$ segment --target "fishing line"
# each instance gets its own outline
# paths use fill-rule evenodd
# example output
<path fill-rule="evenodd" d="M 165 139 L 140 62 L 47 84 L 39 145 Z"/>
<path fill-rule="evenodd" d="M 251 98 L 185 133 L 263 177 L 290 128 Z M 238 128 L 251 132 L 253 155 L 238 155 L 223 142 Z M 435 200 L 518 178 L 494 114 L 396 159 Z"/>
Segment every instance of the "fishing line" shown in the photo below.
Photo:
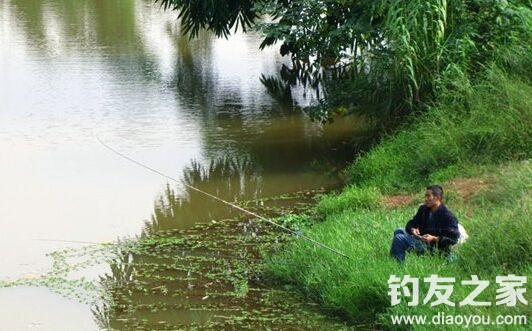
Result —
<path fill-rule="evenodd" d="M 318 246 L 328 250 L 346 258 L 350 257 L 341 252 L 307 236 L 290 229 L 256 213 L 248 210 L 230 202 L 195 187 L 187 184 L 142 163 L 116 150 L 101 140 L 98 136 L 94 134 L 95 138 L 99 141 L 99 143 L 112 152 L 117 155 L 135 164 L 161 176 L 184 186 L 188 188 L 232 207 L 240 211 L 257 218 L 270 224 L 282 229 L 287 232 L 302 238 Z"/>

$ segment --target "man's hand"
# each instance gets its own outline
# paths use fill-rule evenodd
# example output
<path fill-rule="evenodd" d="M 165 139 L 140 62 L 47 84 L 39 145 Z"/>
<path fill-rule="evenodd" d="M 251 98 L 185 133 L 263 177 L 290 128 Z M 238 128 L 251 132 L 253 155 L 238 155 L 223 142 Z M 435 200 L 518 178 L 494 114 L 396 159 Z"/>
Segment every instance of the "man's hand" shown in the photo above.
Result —
<path fill-rule="evenodd" d="M 437 243 L 439 239 L 439 237 L 430 235 L 431 234 L 426 234 L 421 237 L 422 240 L 430 244 L 431 243 Z"/>
<path fill-rule="evenodd" d="M 416 236 L 420 236 L 420 232 L 418 228 L 412 228 L 411 230 L 413 235 Z"/>

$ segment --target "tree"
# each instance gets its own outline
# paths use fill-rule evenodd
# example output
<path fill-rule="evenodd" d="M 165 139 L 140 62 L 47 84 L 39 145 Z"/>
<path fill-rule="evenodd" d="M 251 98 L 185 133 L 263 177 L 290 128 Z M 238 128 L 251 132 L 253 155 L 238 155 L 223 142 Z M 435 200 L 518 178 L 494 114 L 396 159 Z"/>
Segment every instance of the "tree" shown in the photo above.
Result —
<path fill-rule="evenodd" d="M 179 17 L 185 33 L 192 37 L 197 37 L 198 33 L 201 29 L 206 29 L 214 32 L 218 36 L 229 37 L 231 29 L 241 27 L 244 32 L 253 25 L 258 16 L 255 7 L 255 1 L 251 0 L 155 0 L 155 3 L 159 3 L 166 10 L 173 10 L 179 12 Z"/>
<path fill-rule="evenodd" d="M 260 48 L 280 43 L 280 53 L 291 57 L 293 63 L 289 73 L 314 88 L 324 90 L 319 103 L 307 109 L 315 118 L 325 121 L 335 112 L 356 112 L 380 119 L 386 118 L 388 123 L 400 123 L 397 120 L 434 102 L 436 93 L 442 85 L 453 85 L 453 79 L 474 78 L 478 70 L 496 56 L 498 49 L 520 38 L 530 41 L 530 10 L 524 1 L 478 0 L 416 0 L 404 2 L 392 0 L 157 0 L 165 9 L 178 10 L 186 33 L 193 37 L 202 29 L 212 30 L 217 36 L 229 36 L 232 29 L 241 28 L 245 31 L 253 26 L 265 35 Z"/>

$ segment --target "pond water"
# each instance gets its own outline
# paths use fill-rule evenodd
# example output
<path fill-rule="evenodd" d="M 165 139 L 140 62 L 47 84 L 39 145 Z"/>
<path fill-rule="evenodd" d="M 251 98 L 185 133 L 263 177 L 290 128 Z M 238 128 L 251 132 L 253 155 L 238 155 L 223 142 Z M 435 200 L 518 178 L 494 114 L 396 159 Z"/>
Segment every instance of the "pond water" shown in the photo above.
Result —
<path fill-rule="evenodd" d="M 256 222 L 222 204 L 184 187 L 184 182 L 228 200 L 243 203 L 258 212 L 276 216 L 291 210 L 311 195 L 339 186 L 336 170 L 344 166 L 352 153 L 350 140 L 363 125 L 353 118 L 345 118 L 326 126 L 311 122 L 298 108 L 314 100 L 313 92 L 297 88 L 290 93 L 261 82 L 261 77 L 277 77 L 284 60 L 275 48 L 258 51 L 259 34 L 236 34 L 227 41 L 202 32 L 195 41 L 181 35 L 176 13 L 164 12 L 148 0 L 4 0 L 0 6 L 0 282 L 21 284 L 0 289 L 0 330 L 71 330 L 212 327 L 284 326 L 302 329 L 323 321 L 320 316 L 287 291 L 264 289 L 257 279 L 249 283 L 236 273 L 244 267 L 234 261 L 256 259 L 256 242 L 277 236 L 273 229 L 257 227 Z M 107 289 L 97 305 L 86 297 L 66 293 L 53 284 L 63 279 L 83 288 L 85 278 Z M 135 159 L 178 179 L 181 183 L 172 182 L 120 158 L 101 145 L 97 138 Z M 144 243 L 150 238 L 172 240 L 170 253 Z M 100 256 L 99 261 L 75 265 L 68 259 Z M 139 237 L 134 246 L 100 244 Z M 282 319 L 296 308 L 304 315 Z M 142 271 L 130 272 L 135 263 L 142 265 Z M 58 260 L 66 263 L 68 271 L 58 267 Z M 227 251 L 226 257 L 207 258 Z M 310 324 L 297 324 L 296 320 L 308 320 Z M 152 278 L 171 273 L 166 279 Z M 148 293 L 135 293 L 148 287 Z"/>

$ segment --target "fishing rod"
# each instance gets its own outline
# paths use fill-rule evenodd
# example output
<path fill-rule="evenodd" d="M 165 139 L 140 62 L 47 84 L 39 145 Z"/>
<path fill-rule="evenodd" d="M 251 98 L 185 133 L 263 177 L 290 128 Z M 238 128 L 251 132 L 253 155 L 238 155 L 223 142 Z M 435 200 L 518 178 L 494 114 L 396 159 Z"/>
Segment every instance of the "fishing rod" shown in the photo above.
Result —
<path fill-rule="evenodd" d="M 103 146 L 115 154 L 135 164 L 161 176 L 169 180 L 173 181 L 199 193 L 200 193 L 220 202 L 230 206 L 240 211 L 266 222 L 287 232 L 300 237 L 318 246 L 328 250 L 336 254 L 349 259 L 350 257 L 343 253 L 303 234 L 297 232 L 275 222 L 254 212 L 250 211 L 235 204 L 225 200 L 219 197 L 178 180 L 168 175 L 146 165 L 116 150 L 101 140 L 98 136 L 94 134 L 95 137 L 99 142 Z"/>

